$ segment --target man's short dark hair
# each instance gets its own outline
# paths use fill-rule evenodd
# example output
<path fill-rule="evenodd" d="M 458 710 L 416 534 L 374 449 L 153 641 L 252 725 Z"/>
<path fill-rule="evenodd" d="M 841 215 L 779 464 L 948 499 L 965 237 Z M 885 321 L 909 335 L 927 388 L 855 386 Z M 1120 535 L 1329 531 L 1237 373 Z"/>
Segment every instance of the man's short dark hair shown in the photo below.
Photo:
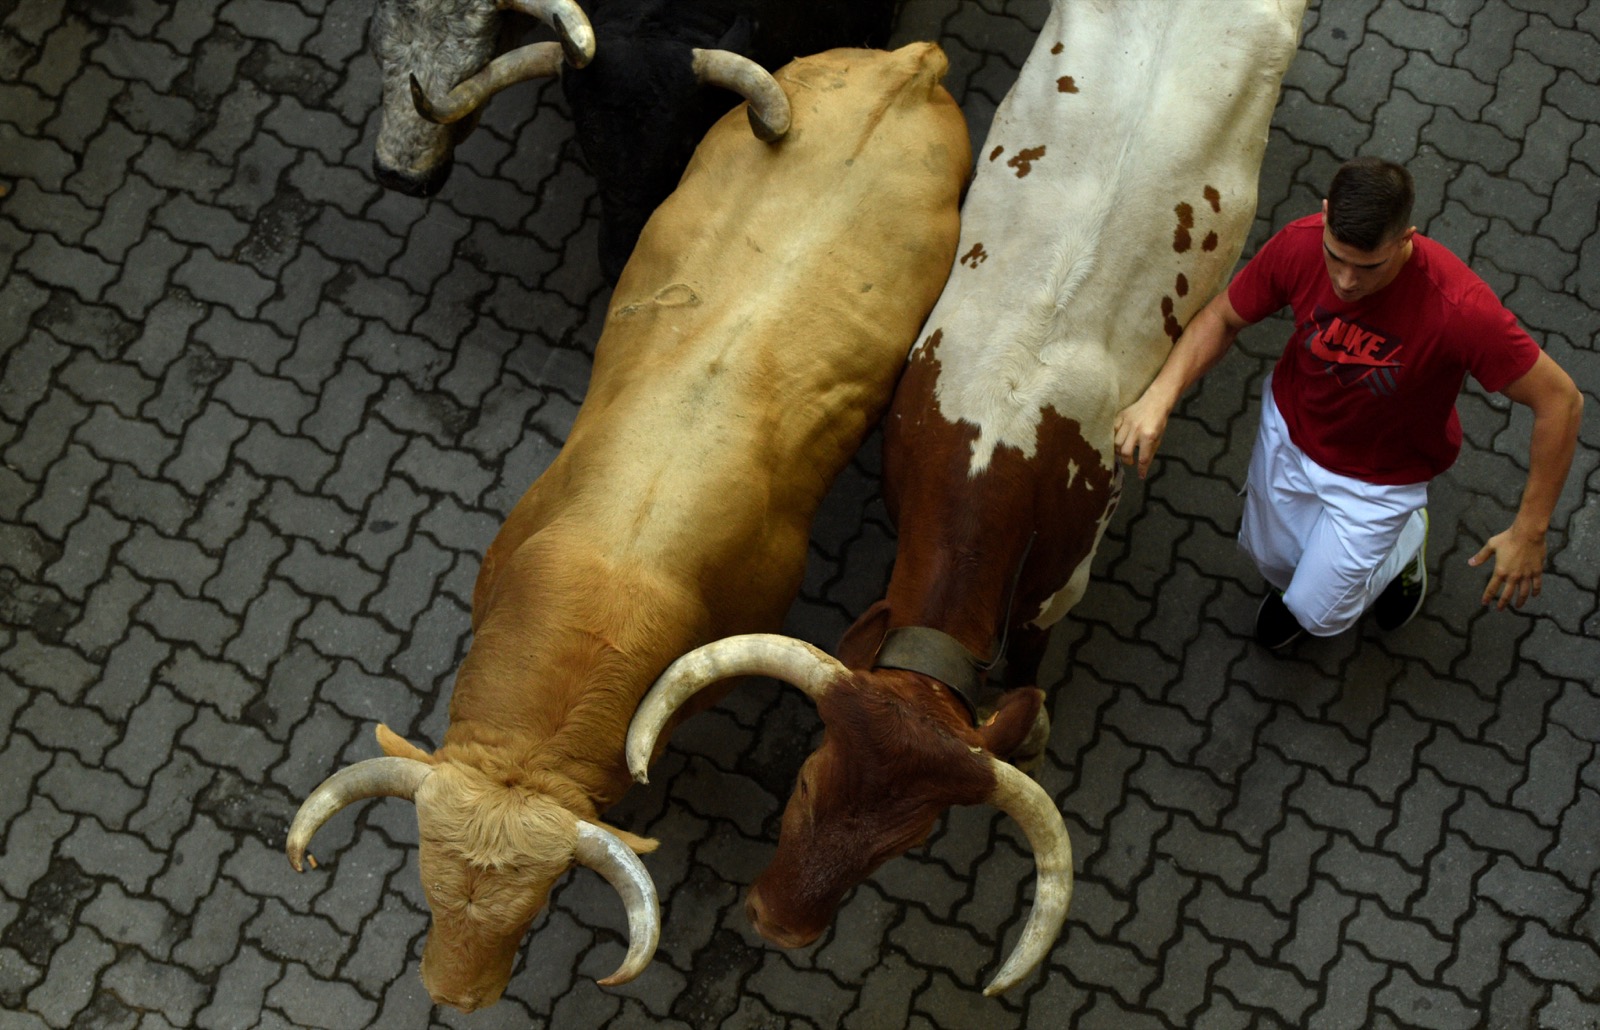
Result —
<path fill-rule="evenodd" d="M 1345 162 L 1335 173 L 1327 194 L 1327 224 L 1334 237 L 1341 242 L 1361 250 L 1374 250 L 1409 228 L 1414 198 L 1414 186 L 1411 174 L 1400 164 L 1374 157 L 1360 157 Z"/>

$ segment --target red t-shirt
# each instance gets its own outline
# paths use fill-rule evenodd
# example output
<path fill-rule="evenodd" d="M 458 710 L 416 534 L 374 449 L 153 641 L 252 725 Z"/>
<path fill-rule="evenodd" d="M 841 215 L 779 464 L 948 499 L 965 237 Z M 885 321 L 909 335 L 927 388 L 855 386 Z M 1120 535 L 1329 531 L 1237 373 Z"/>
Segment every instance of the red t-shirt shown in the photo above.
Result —
<path fill-rule="evenodd" d="M 1468 373 L 1490 392 L 1498 392 L 1530 370 L 1540 349 L 1483 281 L 1442 245 L 1415 234 L 1412 254 L 1395 279 L 1376 293 L 1346 304 L 1334 294 L 1323 256 L 1321 213 L 1296 220 L 1274 235 L 1228 286 L 1228 297 L 1239 317 L 1254 323 L 1288 304 L 1296 327 L 1272 375 L 1273 396 L 1295 444 L 1323 468 L 1375 484 L 1395 485 L 1426 481 L 1448 468 L 1457 457 L 1463 436 L 1454 403 Z"/>

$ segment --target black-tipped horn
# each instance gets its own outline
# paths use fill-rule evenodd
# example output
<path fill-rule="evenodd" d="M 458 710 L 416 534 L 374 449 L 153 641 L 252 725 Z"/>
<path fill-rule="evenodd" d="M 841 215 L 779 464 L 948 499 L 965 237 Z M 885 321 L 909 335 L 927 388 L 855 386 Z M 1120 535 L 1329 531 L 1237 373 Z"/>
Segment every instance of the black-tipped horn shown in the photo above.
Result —
<path fill-rule="evenodd" d="M 582 68 L 592 60 L 596 49 L 595 36 L 589 20 L 575 0 L 499 0 L 498 6 L 504 9 L 515 10 L 543 21 L 557 32 L 567 62 L 576 68 Z"/>
<path fill-rule="evenodd" d="M 559 74 L 562 62 L 561 45 L 551 42 L 541 42 L 527 45 L 499 56 L 477 73 L 457 85 L 443 98 L 436 99 L 429 97 L 414 73 L 409 80 L 415 108 L 424 119 L 439 124 L 451 124 L 473 113 L 496 93 L 512 85 L 533 79 L 553 77 Z"/>
<path fill-rule="evenodd" d="M 723 50 L 697 48 L 692 51 L 693 57 L 692 67 L 698 81 L 732 90 L 745 97 L 749 104 L 748 117 L 754 134 L 765 142 L 774 142 L 787 134 L 791 123 L 791 112 L 788 98 L 774 77 L 757 63 L 744 56 Z"/>

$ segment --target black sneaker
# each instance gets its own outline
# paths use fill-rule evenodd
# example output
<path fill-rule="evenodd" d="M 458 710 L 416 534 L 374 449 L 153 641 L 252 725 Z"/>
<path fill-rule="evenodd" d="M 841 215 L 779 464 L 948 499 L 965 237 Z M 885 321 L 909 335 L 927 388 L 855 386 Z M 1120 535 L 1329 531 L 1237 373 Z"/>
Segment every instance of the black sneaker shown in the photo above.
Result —
<path fill-rule="evenodd" d="M 1282 650 L 1304 634 L 1304 630 L 1283 602 L 1282 591 L 1270 587 L 1258 610 L 1255 629 L 1255 641 L 1265 649 L 1272 651 Z"/>
<path fill-rule="evenodd" d="M 1422 509 L 1424 528 L 1424 540 L 1416 555 L 1384 589 L 1373 604 L 1372 609 L 1378 627 L 1385 632 L 1396 630 L 1408 623 L 1420 611 L 1427 584 L 1425 554 L 1429 521 L 1426 509 Z"/>

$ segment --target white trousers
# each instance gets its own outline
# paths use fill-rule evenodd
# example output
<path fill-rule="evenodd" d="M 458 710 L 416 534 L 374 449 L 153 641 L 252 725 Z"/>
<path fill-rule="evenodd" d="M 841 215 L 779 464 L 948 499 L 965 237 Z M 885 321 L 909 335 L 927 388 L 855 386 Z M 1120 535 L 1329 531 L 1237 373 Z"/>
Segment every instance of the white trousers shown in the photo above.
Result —
<path fill-rule="evenodd" d="M 1397 486 L 1372 484 L 1328 471 L 1306 456 L 1290 439 L 1287 427 L 1272 398 L 1270 375 L 1264 388 L 1261 420 L 1249 467 L 1239 545 L 1253 560 L 1268 583 L 1284 592 L 1284 604 L 1310 635 L 1331 636 L 1349 628 L 1424 545 L 1427 482 Z"/>

